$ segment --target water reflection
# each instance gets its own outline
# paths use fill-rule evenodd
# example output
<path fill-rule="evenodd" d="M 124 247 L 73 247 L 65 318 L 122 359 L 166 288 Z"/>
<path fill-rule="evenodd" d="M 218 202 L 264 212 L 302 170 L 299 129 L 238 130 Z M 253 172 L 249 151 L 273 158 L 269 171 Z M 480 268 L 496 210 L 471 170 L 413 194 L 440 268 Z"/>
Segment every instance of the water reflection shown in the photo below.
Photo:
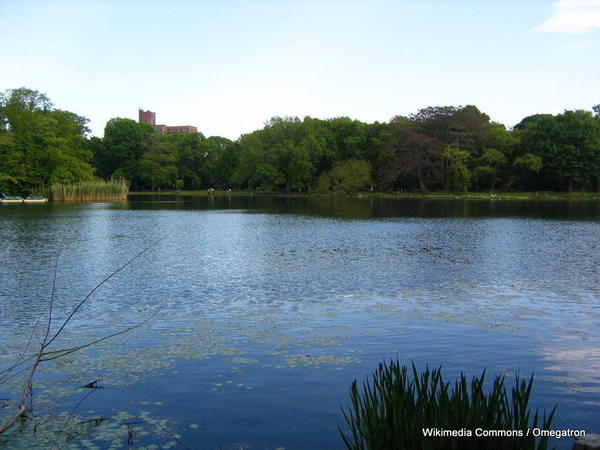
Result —
<path fill-rule="evenodd" d="M 596 220 L 600 219 L 600 201 L 596 200 L 583 201 L 561 200 L 526 200 L 449 199 L 373 198 L 292 197 L 254 196 L 209 196 L 205 197 L 178 195 L 140 196 L 132 195 L 129 202 L 115 205 L 117 207 L 131 209 L 215 209 L 238 210 L 279 214 L 297 214 L 344 218 L 420 217 L 433 218 L 469 218 L 514 217 L 553 219 L 561 219 Z"/>

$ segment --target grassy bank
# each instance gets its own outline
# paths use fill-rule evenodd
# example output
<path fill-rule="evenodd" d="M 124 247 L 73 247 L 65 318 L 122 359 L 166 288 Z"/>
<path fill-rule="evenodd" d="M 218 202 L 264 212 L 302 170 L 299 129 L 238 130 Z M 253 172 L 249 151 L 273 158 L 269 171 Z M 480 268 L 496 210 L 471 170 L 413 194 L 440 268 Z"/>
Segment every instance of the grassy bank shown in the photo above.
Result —
<path fill-rule="evenodd" d="M 263 193 L 256 191 L 246 191 L 242 190 L 228 191 L 222 191 L 216 190 L 210 193 L 206 190 L 192 190 L 188 191 L 182 190 L 163 190 L 161 191 L 142 191 L 130 192 L 130 194 L 137 195 L 175 195 L 198 196 L 238 196 L 261 195 L 274 195 L 274 193 Z"/>
<path fill-rule="evenodd" d="M 48 193 L 49 198 L 54 201 L 115 201 L 126 200 L 129 189 L 129 181 L 122 179 L 116 180 L 96 180 L 84 181 L 73 183 L 56 183 L 51 186 Z"/>
<path fill-rule="evenodd" d="M 458 193 L 443 191 L 436 191 L 427 193 L 409 192 L 396 192 L 392 193 L 376 192 L 367 192 L 344 195 L 344 197 L 369 198 L 422 198 L 445 199 L 484 199 L 491 200 L 492 197 L 489 192 L 480 192 Z M 130 194 L 141 195 L 175 195 L 198 196 L 241 196 L 256 195 L 275 196 L 298 197 L 325 197 L 330 195 L 325 194 L 311 193 L 290 193 L 274 192 L 248 191 L 241 190 L 231 191 L 215 191 L 210 193 L 206 190 L 197 190 L 195 191 L 154 191 L 132 192 Z M 494 199 L 529 200 L 559 200 L 563 199 L 582 200 L 600 200 L 600 194 L 587 192 L 575 192 L 571 193 L 563 192 L 503 192 L 501 193 L 496 193 Z"/>
<path fill-rule="evenodd" d="M 370 197 L 394 197 L 417 198 L 437 198 L 482 199 L 501 199 L 544 200 L 567 199 L 587 200 L 594 199 L 600 199 L 600 194 L 588 192 L 574 192 L 570 193 L 566 192 L 505 192 L 495 193 L 493 197 L 489 192 L 480 192 L 458 193 L 443 191 L 435 191 L 427 193 L 370 193 L 358 194 L 358 195 Z"/>

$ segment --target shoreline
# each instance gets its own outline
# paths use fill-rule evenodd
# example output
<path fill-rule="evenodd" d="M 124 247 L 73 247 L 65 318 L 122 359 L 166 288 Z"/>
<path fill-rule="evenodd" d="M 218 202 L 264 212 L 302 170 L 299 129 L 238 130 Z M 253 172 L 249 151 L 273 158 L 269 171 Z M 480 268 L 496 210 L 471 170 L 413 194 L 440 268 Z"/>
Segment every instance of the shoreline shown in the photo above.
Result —
<path fill-rule="evenodd" d="M 214 196 L 234 196 L 238 197 L 249 196 L 300 198 L 388 198 L 411 199 L 439 199 L 472 200 L 488 200 L 492 201 L 503 200 L 600 200 L 600 194 L 587 192 L 576 192 L 572 193 L 560 192 L 517 192 L 497 193 L 493 198 L 489 192 L 456 193 L 441 191 L 426 193 L 417 193 L 413 192 L 401 193 L 370 192 L 347 194 L 292 193 L 278 192 L 243 191 L 239 190 L 233 191 L 220 191 L 216 190 L 210 193 L 206 190 L 200 190 L 186 191 L 174 190 L 172 191 L 149 191 L 129 192 L 128 196 L 135 195 L 146 196 L 155 195 L 159 196 L 166 195 L 207 197 Z"/>

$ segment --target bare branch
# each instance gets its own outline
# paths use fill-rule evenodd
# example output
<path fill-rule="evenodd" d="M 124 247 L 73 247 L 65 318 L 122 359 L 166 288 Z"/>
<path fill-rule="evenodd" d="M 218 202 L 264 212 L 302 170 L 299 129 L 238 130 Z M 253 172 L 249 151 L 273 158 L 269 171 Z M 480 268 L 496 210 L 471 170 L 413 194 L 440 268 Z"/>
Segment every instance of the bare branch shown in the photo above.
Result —
<path fill-rule="evenodd" d="M 39 338 L 36 333 L 37 328 L 45 312 L 44 310 L 38 318 L 35 325 L 33 327 L 31 332 L 27 343 L 25 348 L 19 355 L 12 365 L 8 368 L 0 372 L 1 377 L 0 378 L 0 384 L 2 384 L 12 377 L 8 377 L 8 374 L 17 367 L 30 361 L 35 359 L 35 354 L 24 360 L 22 358 L 27 352 L 35 335 L 41 345 Z M 48 307 L 46 305 L 46 310 Z"/>
<path fill-rule="evenodd" d="M 22 391 L 18 409 L 15 415 L 0 428 L 0 435 L 12 427 L 20 417 L 23 417 L 28 408 L 28 400 L 32 392 L 32 381 L 39 364 L 59 358 L 125 333 L 141 326 L 157 315 L 158 310 L 140 323 L 83 345 L 57 351 L 45 352 L 46 348 L 58 337 L 76 313 L 99 288 L 164 239 L 162 238 L 145 248 L 124 264 L 106 277 L 91 290 L 78 304 L 64 321 L 56 332 L 49 339 L 52 323 L 53 306 L 56 292 L 56 287 L 58 264 L 62 243 L 58 250 L 55 262 L 51 295 L 48 304 L 49 313 L 44 337 L 41 341 L 36 332 L 38 326 L 45 312 L 40 315 L 29 338 L 25 351 L 21 353 L 12 366 L 1 372 L 0 384 L 30 369 L 30 372 Z M 23 361 L 22 360 L 31 343 L 34 335 L 40 342 L 39 350 L 32 356 Z M 33 363 L 13 374 L 10 373 L 16 368 L 32 360 Z"/>
<path fill-rule="evenodd" d="M 144 254 L 154 247 L 161 241 L 165 238 L 161 238 L 145 248 L 124 264 L 105 278 L 92 289 L 86 296 L 75 308 L 63 323 L 57 332 L 53 336 L 49 341 L 44 343 L 43 347 L 47 347 L 57 338 L 68 323 L 74 315 L 79 309 L 94 293 L 97 290 L 102 286 L 109 280 L 119 273 Z"/>
<path fill-rule="evenodd" d="M 27 409 L 27 398 L 30 396 L 32 387 L 32 380 L 38 365 L 40 362 L 40 357 L 39 352 L 37 358 L 35 362 L 31 367 L 30 374 L 26 382 L 22 392 L 19 404 L 19 408 L 16 414 L 7 422 L 0 428 L 0 434 L 4 433 L 7 430 L 21 417 L 24 415 Z"/>
<path fill-rule="evenodd" d="M 64 239 L 64 235 L 59 245 L 56 255 L 54 267 L 51 294 L 49 302 L 49 311 L 46 330 L 44 337 L 42 342 L 45 343 L 47 341 L 51 328 L 53 307 L 56 290 L 56 286 L 58 265 L 60 255 L 63 245 Z"/>
<path fill-rule="evenodd" d="M 8 377 L 8 374 L 17 367 L 35 358 L 35 354 L 23 361 L 22 359 L 29 349 L 34 336 L 34 334 L 40 345 L 48 339 L 52 318 L 53 304 L 55 296 L 57 275 L 58 263 L 62 248 L 63 248 L 64 236 L 63 237 L 56 254 L 54 266 L 51 293 L 50 299 L 45 309 L 49 309 L 49 314 L 45 337 L 44 340 L 40 340 L 37 334 L 37 329 L 40 322 L 46 311 L 44 310 L 39 316 L 31 332 L 25 348 L 18 356 L 14 363 L 8 368 L 0 372 L 1 375 L 3 375 L 0 379 L 0 385 L 12 377 Z"/>
<path fill-rule="evenodd" d="M 161 421 L 157 421 L 156 424 L 158 424 L 162 430 L 172 438 L 183 447 L 188 449 L 192 449 L 192 447 L 191 447 L 184 442 L 182 441 L 173 433 L 167 428 L 163 426 L 160 422 Z"/>
<path fill-rule="evenodd" d="M 91 390 L 82 397 L 72 410 L 68 418 L 66 418 L 56 439 L 58 441 L 65 429 L 68 423 L 74 416 L 76 411 L 83 402 L 91 395 L 95 392 L 95 390 Z"/>
<path fill-rule="evenodd" d="M 67 355 L 73 353 L 82 349 L 99 343 L 103 341 L 123 334 L 128 332 L 141 326 L 153 318 L 160 310 L 157 310 L 144 320 L 135 325 L 119 331 L 83 345 L 74 347 L 67 349 L 58 350 L 50 352 L 41 353 L 42 359 L 41 357 L 40 362 L 44 362 L 53 360 Z M 50 355 L 54 355 L 54 356 L 47 358 L 44 357 Z"/>
<path fill-rule="evenodd" d="M 9 375 L 8 374 L 3 377 L 2 382 L 3 383 L 4 383 L 16 377 L 30 369 L 33 365 L 33 363 L 21 369 L 13 374 Z M 37 354 L 18 364 L 20 365 L 25 364 L 25 363 L 37 358 Z"/>

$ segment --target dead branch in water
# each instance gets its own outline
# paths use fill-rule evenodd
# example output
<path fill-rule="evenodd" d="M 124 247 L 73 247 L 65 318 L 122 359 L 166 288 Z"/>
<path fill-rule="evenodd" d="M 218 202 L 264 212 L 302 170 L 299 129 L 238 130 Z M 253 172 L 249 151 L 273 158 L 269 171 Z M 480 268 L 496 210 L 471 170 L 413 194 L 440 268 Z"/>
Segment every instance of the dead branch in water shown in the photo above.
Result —
<path fill-rule="evenodd" d="M 49 351 L 49 347 L 60 335 L 78 311 L 92 296 L 98 289 L 144 254 L 156 246 L 164 238 L 161 238 L 142 250 L 117 269 L 107 276 L 92 289 L 77 305 L 60 325 L 55 333 L 51 335 L 58 266 L 59 259 L 62 248 L 62 242 L 59 246 L 55 260 L 51 293 L 46 310 L 42 312 L 33 328 L 25 349 L 10 367 L 0 372 L 0 384 L 20 374 L 29 370 L 29 374 L 24 384 L 16 413 L 5 423 L 0 428 L 0 434 L 4 433 L 14 425 L 18 419 L 24 417 L 27 411 L 31 406 L 31 400 L 33 381 L 38 366 L 43 363 L 57 359 L 125 333 L 141 326 L 157 315 L 157 310 L 144 320 L 135 325 L 84 344 L 69 348 Z M 33 335 L 38 338 L 39 346 L 37 351 L 33 356 L 23 359 L 33 340 Z M 47 310 L 48 311 L 43 339 L 39 339 L 35 332 Z M 17 369 L 16 373 L 12 372 Z"/>

